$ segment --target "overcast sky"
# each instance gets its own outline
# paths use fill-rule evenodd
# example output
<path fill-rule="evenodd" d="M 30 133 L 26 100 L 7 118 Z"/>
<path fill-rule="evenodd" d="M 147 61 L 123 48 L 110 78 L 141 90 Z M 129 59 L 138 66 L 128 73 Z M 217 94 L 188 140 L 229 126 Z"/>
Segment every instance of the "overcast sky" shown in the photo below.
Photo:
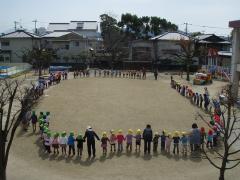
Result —
<path fill-rule="evenodd" d="M 32 20 L 36 19 L 39 21 L 36 26 L 40 27 L 42 26 L 47 27 L 48 22 L 68 22 L 71 20 L 95 20 L 99 21 L 99 15 L 108 12 L 110 12 L 120 18 L 122 13 L 127 13 L 127 12 L 141 16 L 158 16 L 166 19 L 178 25 L 181 30 L 185 30 L 184 22 L 190 23 L 189 28 L 190 31 L 199 31 L 207 33 L 215 33 L 219 35 L 228 35 L 231 29 L 228 29 L 228 21 L 233 20 L 240 19 L 240 0 L 0 0 L 0 32 L 8 31 L 14 27 L 14 21 L 19 21 L 24 28 L 31 29 L 35 28 Z M 201 26 L 205 26 L 220 27 L 218 28 L 211 28 L 199 27 Z"/>

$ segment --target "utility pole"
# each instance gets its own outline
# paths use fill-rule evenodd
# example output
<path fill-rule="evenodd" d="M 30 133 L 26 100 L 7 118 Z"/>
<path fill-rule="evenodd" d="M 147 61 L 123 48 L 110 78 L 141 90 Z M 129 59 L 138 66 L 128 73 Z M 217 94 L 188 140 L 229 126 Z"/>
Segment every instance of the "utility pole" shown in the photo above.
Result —
<path fill-rule="evenodd" d="M 183 24 L 187 25 L 186 26 L 185 29 L 185 33 L 188 34 L 188 23 L 187 22 Z"/>
<path fill-rule="evenodd" d="M 20 22 L 14 21 L 14 26 L 15 32 L 17 29 L 17 24 Z"/>
<path fill-rule="evenodd" d="M 37 35 L 37 27 L 36 26 L 38 21 L 37 20 L 38 19 L 36 19 L 31 22 L 34 22 L 35 26 L 35 32 Z"/>

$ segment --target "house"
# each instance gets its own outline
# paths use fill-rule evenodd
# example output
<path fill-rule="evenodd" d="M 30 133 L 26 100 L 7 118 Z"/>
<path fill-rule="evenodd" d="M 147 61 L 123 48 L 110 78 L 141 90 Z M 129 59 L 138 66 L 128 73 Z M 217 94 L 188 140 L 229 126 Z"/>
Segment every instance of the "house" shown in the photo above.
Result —
<path fill-rule="evenodd" d="M 83 35 L 81 36 L 85 36 L 89 38 L 101 38 L 101 35 L 99 31 L 98 30 L 98 22 L 96 21 L 71 21 L 68 23 L 49 23 L 48 27 L 47 28 L 47 32 L 54 32 L 59 31 L 78 32 L 76 33 Z"/>
<path fill-rule="evenodd" d="M 52 49 L 56 50 L 57 56 L 56 62 L 75 62 L 79 61 L 80 54 L 84 52 L 88 54 L 92 54 L 97 52 L 103 49 L 103 41 L 100 33 L 98 30 L 98 25 L 97 21 L 71 21 L 68 23 L 49 23 L 47 30 L 48 34 L 42 36 L 42 45 Z"/>
<path fill-rule="evenodd" d="M 55 50 L 57 55 L 57 60 L 56 58 L 55 62 L 77 62 L 82 61 L 79 59 L 82 53 L 92 53 L 102 47 L 99 46 L 99 45 L 101 41 L 97 39 L 91 38 L 89 38 L 80 34 L 76 32 L 62 31 L 56 31 L 45 35 L 41 37 L 42 39 L 42 45 L 43 47 Z"/>
<path fill-rule="evenodd" d="M 222 56 L 222 54 L 221 53 L 219 54 L 218 52 L 228 52 L 230 53 L 231 46 L 231 42 L 230 42 L 224 38 L 216 35 L 214 34 L 205 34 L 197 36 L 196 35 L 197 45 L 198 49 L 199 47 L 205 49 L 206 51 L 206 52 L 205 56 L 200 58 L 200 61 L 203 66 L 204 67 L 208 69 L 213 67 L 211 66 L 217 66 L 221 65 L 221 60 L 222 58 L 218 56 Z M 228 63 L 226 64 L 232 64 L 230 63 L 232 62 Z"/>
<path fill-rule="evenodd" d="M 38 36 L 34 34 L 28 32 L 24 30 L 16 30 L 16 31 L 0 36 L 0 42 L 1 46 L 0 55 L 0 60 L 1 62 L 10 63 L 18 63 L 22 62 L 22 58 L 23 54 L 32 49 L 40 47 L 40 42 L 41 38 Z"/>
<path fill-rule="evenodd" d="M 180 47 L 178 44 L 180 40 L 189 40 L 188 36 L 182 33 L 178 32 L 167 32 L 165 33 L 149 39 L 147 40 L 139 40 L 133 41 L 131 47 L 131 51 L 129 59 L 133 61 L 143 58 L 148 61 L 159 61 L 171 58 L 173 57 L 172 54 L 180 51 Z M 136 55 L 139 54 L 139 56 Z M 149 57 L 147 58 L 144 57 Z"/>
<path fill-rule="evenodd" d="M 165 33 L 160 35 L 152 38 L 151 39 L 153 42 L 154 47 L 155 51 L 155 61 L 156 61 L 161 64 L 172 64 L 177 57 L 176 56 L 181 50 L 181 48 L 179 44 L 180 40 L 190 40 L 190 37 L 187 35 L 183 33 L 179 32 L 167 32 Z"/>

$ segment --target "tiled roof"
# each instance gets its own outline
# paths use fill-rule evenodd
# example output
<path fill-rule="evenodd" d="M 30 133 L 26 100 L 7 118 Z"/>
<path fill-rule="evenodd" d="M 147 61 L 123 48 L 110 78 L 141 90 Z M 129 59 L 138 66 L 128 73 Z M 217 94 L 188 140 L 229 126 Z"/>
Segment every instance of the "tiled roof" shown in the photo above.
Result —
<path fill-rule="evenodd" d="M 212 36 L 214 35 L 212 34 L 204 34 L 196 36 L 196 39 L 201 40 L 203 40 Z"/>
<path fill-rule="evenodd" d="M 44 38 L 51 38 L 60 37 L 67 34 L 72 33 L 70 32 L 63 31 L 61 32 L 54 32 L 41 36 Z"/>
<path fill-rule="evenodd" d="M 59 31 L 55 32 L 52 32 L 48 34 L 42 36 L 42 38 L 56 38 L 64 36 L 70 34 L 76 35 L 83 38 L 85 38 L 87 37 L 83 35 L 76 32 L 68 31 L 57 32 Z"/>
<path fill-rule="evenodd" d="M 195 37 L 197 38 L 196 39 L 200 41 L 207 41 L 215 43 L 223 42 L 227 42 L 226 41 L 225 37 L 221 37 L 214 34 L 203 34 Z"/>
<path fill-rule="evenodd" d="M 23 30 L 18 30 L 13 32 L 0 36 L 0 38 L 4 39 L 2 38 L 40 38 L 39 36 L 29 32 L 27 32 Z"/>
<path fill-rule="evenodd" d="M 174 41 L 178 41 L 182 39 L 185 40 L 189 40 L 189 36 L 186 35 L 182 33 L 176 32 L 167 32 L 165 33 L 155 37 L 151 38 L 151 40 L 165 40 Z"/>
<path fill-rule="evenodd" d="M 95 32 L 98 28 L 98 26 L 97 21 L 72 21 L 69 23 L 49 23 L 47 30 L 47 31 L 51 32 L 55 31 L 59 31 L 76 30 L 78 26 L 78 25 L 82 25 L 82 30 L 95 30 Z"/>

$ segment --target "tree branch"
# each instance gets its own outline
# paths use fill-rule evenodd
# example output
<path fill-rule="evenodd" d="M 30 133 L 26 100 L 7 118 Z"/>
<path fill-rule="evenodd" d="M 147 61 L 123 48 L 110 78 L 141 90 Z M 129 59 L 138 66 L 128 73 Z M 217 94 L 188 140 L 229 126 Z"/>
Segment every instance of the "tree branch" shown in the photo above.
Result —
<path fill-rule="evenodd" d="M 230 167 L 226 167 L 226 170 L 229 170 L 234 168 L 240 164 L 240 160 L 239 162 L 234 165 L 235 166 Z"/>
<path fill-rule="evenodd" d="M 203 151 L 207 159 L 210 163 L 211 164 L 216 168 L 220 170 L 221 168 L 212 161 L 207 154 L 205 150 Z"/>

